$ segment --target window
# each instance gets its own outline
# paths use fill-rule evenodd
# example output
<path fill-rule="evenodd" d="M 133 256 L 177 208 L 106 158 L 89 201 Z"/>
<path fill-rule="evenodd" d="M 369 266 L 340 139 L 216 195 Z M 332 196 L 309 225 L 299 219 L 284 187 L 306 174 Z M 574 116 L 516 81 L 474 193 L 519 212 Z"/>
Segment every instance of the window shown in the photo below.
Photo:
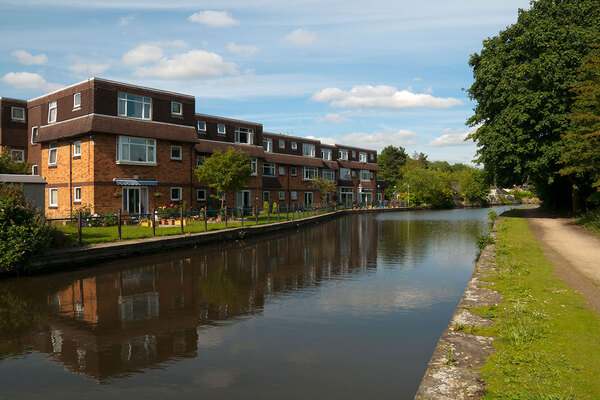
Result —
<path fill-rule="evenodd" d="M 251 174 L 253 175 L 257 175 L 257 160 L 256 158 L 252 158 L 251 161 Z"/>
<path fill-rule="evenodd" d="M 56 166 L 57 164 L 57 150 L 56 143 L 50 143 L 49 146 L 48 161 L 48 165 L 51 166 Z"/>
<path fill-rule="evenodd" d="M 291 191 L 291 200 L 297 200 L 297 192 L 295 191 Z"/>
<path fill-rule="evenodd" d="M 351 174 L 350 169 L 346 168 L 340 168 L 339 177 L 340 180 L 350 180 L 351 178 Z"/>
<path fill-rule="evenodd" d="M 285 167 L 281 166 L 279 166 L 278 171 L 279 169 L 279 174 L 280 176 L 284 176 L 285 174 Z"/>
<path fill-rule="evenodd" d="M 57 116 L 57 101 L 53 101 L 48 103 L 48 123 L 52 123 L 56 122 Z"/>
<path fill-rule="evenodd" d="M 180 187 L 171 187 L 170 191 L 171 195 L 171 201 L 181 201 L 182 199 L 182 188 Z"/>
<path fill-rule="evenodd" d="M 263 163 L 263 175 L 275 176 L 275 164 L 273 163 Z"/>
<path fill-rule="evenodd" d="M 25 112 L 24 108 L 18 107 L 11 107 L 11 119 L 17 121 L 21 121 L 21 122 L 25 121 Z"/>
<path fill-rule="evenodd" d="M 356 177 L 356 171 L 355 170 L 351 170 L 351 175 L 353 178 Z"/>
<path fill-rule="evenodd" d="M 205 160 L 205 156 L 197 156 L 196 161 L 196 166 L 197 168 L 202 166 Z"/>
<path fill-rule="evenodd" d="M 225 135 L 226 133 L 226 128 L 224 124 L 218 124 L 217 127 L 217 133 L 220 135 Z"/>
<path fill-rule="evenodd" d="M 294 150 L 298 149 L 297 148 L 297 143 L 295 142 L 291 142 L 291 148 Z"/>
<path fill-rule="evenodd" d="M 57 207 L 58 205 L 58 189 L 56 188 L 50 188 L 49 191 L 49 206 L 52 207 Z"/>
<path fill-rule="evenodd" d="M 291 176 L 297 176 L 297 169 L 296 167 L 292 167 L 291 166 L 290 171 Z"/>
<path fill-rule="evenodd" d="M 285 147 L 285 141 L 283 139 L 279 139 L 279 147 L 280 149 L 284 149 Z"/>
<path fill-rule="evenodd" d="M 81 93 L 75 93 L 73 97 L 73 110 L 75 110 L 80 109 L 81 105 Z"/>
<path fill-rule="evenodd" d="M 278 198 L 281 201 L 285 200 L 285 192 L 283 191 L 279 191 Z"/>
<path fill-rule="evenodd" d="M 200 201 L 206 201 L 206 190 L 204 189 L 197 189 L 197 200 Z"/>
<path fill-rule="evenodd" d="M 81 201 L 82 196 L 81 187 L 74 187 L 74 194 L 73 198 L 75 203 L 80 203 Z"/>
<path fill-rule="evenodd" d="M 306 156 L 311 157 L 315 157 L 315 145 L 311 144 L 303 144 L 303 155 Z"/>
<path fill-rule="evenodd" d="M 172 115 L 177 116 L 182 116 L 182 103 L 178 102 L 171 102 L 171 111 Z"/>
<path fill-rule="evenodd" d="M 366 163 L 367 161 L 367 153 L 361 152 L 359 152 L 359 162 L 361 162 Z"/>
<path fill-rule="evenodd" d="M 263 145 L 264 151 L 269 152 L 273 152 L 272 141 L 272 139 L 270 138 L 263 138 Z"/>
<path fill-rule="evenodd" d="M 24 150 L 12 149 L 11 152 L 11 156 L 18 162 L 23 162 L 24 160 Z"/>
<path fill-rule="evenodd" d="M 348 150 L 340 149 L 339 152 L 339 159 L 346 160 L 348 160 Z"/>
<path fill-rule="evenodd" d="M 140 96 L 122 93 L 118 93 L 118 115 L 134 118 L 145 119 L 151 119 L 151 115 L 152 99 L 148 97 L 144 97 Z"/>
<path fill-rule="evenodd" d="M 268 191 L 263 191 L 263 202 L 271 203 L 270 202 L 270 192 Z"/>
<path fill-rule="evenodd" d="M 36 126 L 37 127 L 32 127 L 31 142 L 31 144 L 36 144 L 36 142 L 38 134 L 38 127 Z"/>
<path fill-rule="evenodd" d="M 81 141 L 74 141 L 73 146 L 73 156 L 76 157 L 80 157 L 81 155 Z"/>
<path fill-rule="evenodd" d="M 117 163 L 128 163 L 151 164 L 155 164 L 156 160 L 156 139 L 151 139 L 139 138 L 123 136 L 119 136 L 117 140 L 117 157 L 116 159 Z"/>
<path fill-rule="evenodd" d="M 373 161 L 374 159 L 374 155 L 375 154 L 371 153 L 369 155 L 370 160 Z"/>
<path fill-rule="evenodd" d="M 353 150 L 352 153 L 352 158 L 356 158 L 356 151 Z"/>
<path fill-rule="evenodd" d="M 360 170 L 360 180 L 363 181 L 369 181 L 370 179 L 370 171 L 366 170 Z"/>
<path fill-rule="evenodd" d="M 329 149 L 323 149 L 321 150 L 322 154 L 322 159 L 324 160 L 331 161 L 332 159 L 332 151 Z"/>
<path fill-rule="evenodd" d="M 335 171 L 334 171 L 330 169 L 323 169 L 322 175 L 324 180 L 335 181 Z"/>
<path fill-rule="evenodd" d="M 197 128 L 198 132 L 206 132 L 206 122 L 204 121 L 197 121 Z"/>
<path fill-rule="evenodd" d="M 253 129 L 243 128 L 237 128 L 235 129 L 234 138 L 234 142 L 239 143 L 250 144 L 250 145 L 254 144 L 253 135 Z"/>
<path fill-rule="evenodd" d="M 180 146 L 172 145 L 171 148 L 171 160 L 182 160 L 182 147 Z"/>
<path fill-rule="evenodd" d="M 373 179 L 374 177 L 374 173 L 372 172 L 370 172 L 370 179 Z"/>
<path fill-rule="evenodd" d="M 303 167 L 303 180 L 313 180 L 317 178 L 318 176 L 318 168 L 316 167 Z"/>

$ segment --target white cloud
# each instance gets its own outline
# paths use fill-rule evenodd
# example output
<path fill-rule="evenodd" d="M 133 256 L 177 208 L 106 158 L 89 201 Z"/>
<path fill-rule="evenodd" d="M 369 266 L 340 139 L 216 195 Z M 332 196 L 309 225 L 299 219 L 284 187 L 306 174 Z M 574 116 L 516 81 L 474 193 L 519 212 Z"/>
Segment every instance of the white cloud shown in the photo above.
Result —
<path fill-rule="evenodd" d="M 318 35 L 314 32 L 309 31 L 305 29 L 299 28 L 284 37 L 284 41 L 286 41 L 296 46 L 301 47 L 308 47 L 312 45 L 317 41 Z"/>
<path fill-rule="evenodd" d="M 343 117 L 338 114 L 327 114 L 323 117 L 319 118 L 316 119 L 316 122 L 323 122 L 336 123 L 341 123 L 349 120 L 348 119 L 348 118 Z"/>
<path fill-rule="evenodd" d="M 338 88 L 326 88 L 314 94 L 311 99 L 320 102 L 330 102 L 330 106 L 337 107 L 360 108 L 372 108 L 394 110 L 413 108 L 447 108 L 462 104 L 461 101 L 455 98 L 441 98 L 426 94 L 417 94 L 407 90 L 398 90 L 394 87 L 390 86 L 374 86 L 365 85 L 353 87 L 349 92 Z"/>
<path fill-rule="evenodd" d="M 237 65 L 223 61 L 222 57 L 217 54 L 199 50 L 193 50 L 186 53 L 176 55 L 171 58 L 162 57 L 152 66 L 139 67 L 134 71 L 134 75 L 144 78 L 149 77 L 164 79 L 194 79 L 216 77 L 225 74 L 238 74 Z"/>
<path fill-rule="evenodd" d="M 64 87 L 63 85 L 46 82 L 44 78 L 38 74 L 26 72 L 9 72 L 0 80 L 19 89 L 25 89 L 34 90 L 42 92 L 51 92 Z"/>
<path fill-rule="evenodd" d="M 108 69 L 110 65 L 105 64 L 90 62 L 78 62 L 73 65 L 67 68 L 72 72 L 76 74 L 83 75 L 89 75 L 94 76 L 102 73 Z"/>
<path fill-rule="evenodd" d="M 429 94 L 433 94 L 433 89 L 431 86 L 425 89 L 424 90 L 425 93 Z"/>
<path fill-rule="evenodd" d="M 412 80 L 416 81 L 420 81 L 423 79 L 420 77 L 416 77 Z"/>
<path fill-rule="evenodd" d="M 331 137 L 318 137 L 308 136 L 308 138 L 320 140 L 325 143 L 332 144 L 340 143 L 345 145 L 358 147 L 375 149 L 380 150 L 389 145 L 402 146 L 412 145 L 417 143 L 417 134 L 409 130 L 399 130 L 394 132 L 392 131 L 368 133 L 359 132 L 342 135 L 334 135 Z"/>
<path fill-rule="evenodd" d="M 442 135 L 432 140 L 427 144 L 430 146 L 444 147 L 457 146 L 473 146 L 474 142 L 471 140 L 465 140 L 469 134 L 476 132 L 480 125 L 472 127 L 466 130 L 459 128 L 454 131 L 448 128 L 447 128 L 442 131 Z"/>
<path fill-rule="evenodd" d="M 260 49 L 256 46 L 252 45 L 241 45 L 237 44 L 234 42 L 229 42 L 227 46 L 228 50 L 233 53 L 245 57 L 250 57 L 255 55 L 259 50 Z"/>
<path fill-rule="evenodd" d="M 16 58 L 21 64 L 28 65 L 44 64 L 49 60 L 45 54 L 40 54 L 36 56 L 33 55 L 24 50 L 19 50 L 11 53 L 12 56 Z"/>
<path fill-rule="evenodd" d="M 133 66 L 145 64 L 150 62 L 154 62 L 160 60 L 163 56 L 163 52 L 162 48 L 156 45 L 148 44 L 143 44 L 124 54 L 122 58 L 124 64 L 129 66 Z"/>
<path fill-rule="evenodd" d="M 210 11 L 205 11 L 196 13 L 192 15 L 187 19 L 190 21 L 199 23 L 210 26 L 223 27 L 238 25 L 241 23 L 229 15 L 229 13 L 225 11 L 212 11 L 208 10 Z"/>
<path fill-rule="evenodd" d="M 120 27 L 127 26 L 134 18 L 133 16 L 129 16 L 127 17 L 120 17 L 119 20 L 118 26 L 122 26 Z"/>

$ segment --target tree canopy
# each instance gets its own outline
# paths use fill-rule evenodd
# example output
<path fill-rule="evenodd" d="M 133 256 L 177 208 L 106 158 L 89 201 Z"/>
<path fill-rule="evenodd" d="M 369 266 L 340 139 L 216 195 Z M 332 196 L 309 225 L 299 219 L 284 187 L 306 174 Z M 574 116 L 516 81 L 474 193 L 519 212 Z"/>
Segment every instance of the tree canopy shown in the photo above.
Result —
<path fill-rule="evenodd" d="M 380 171 L 378 177 L 385 180 L 388 184 L 386 191 L 386 195 L 389 197 L 393 195 L 393 187 L 402 177 L 403 171 L 402 169 L 406 163 L 408 157 L 403 147 L 396 147 L 391 145 L 384 148 L 378 156 L 377 159 L 377 163 L 380 168 Z"/>
<path fill-rule="evenodd" d="M 534 184 L 542 198 L 558 206 L 561 200 L 556 196 L 567 187 L 568 182 L 558 174 L 560 156 L 562 149 L 561 135 L 568 131 L 570 114 L 575 98 L 570 90 L 577 80 L 577 70 L 589 52 L 589 45 L 600 41 L 600 8 L 597 0 L 538 0 L 532 1 L 530 10 L 520 10 L 518 21 L 495 36 L 484 41 L 481 53 L 471 55 L 469 63 L 473 70 L 475 81 L 468 91 L 470 98 L 477 102 L 474 114 L 467 122 L 472 126 L 479 126 L 478 130 L 469 136 L 478 144 L 478 161 L 482 163 L 489 178 L 497 185 L 505 187 L 528 182 Z"/>
<path fill-rule="evenodd" d="M 251 158 L 241 151 L 231 148 L 224 152 L 217 150 L 209 157 L 205 159 L 204 163 L 200 167 L 194 170 L 200 182 L 206 183 L 210 187 L 221 193 L 233 195 L 238 191 L 246 187 L 249 183 L 251 175 Z M 224 196 L 221 196 L 221 208 L 223 208 L 224 202 Z"/>
<path fill-rule="evenodd" d="M 29 166 L 29 164 L 18 160 L 12 155 L 7 151 L 2 151 L 0 154 L 0 174 L 27 174 Z"/>

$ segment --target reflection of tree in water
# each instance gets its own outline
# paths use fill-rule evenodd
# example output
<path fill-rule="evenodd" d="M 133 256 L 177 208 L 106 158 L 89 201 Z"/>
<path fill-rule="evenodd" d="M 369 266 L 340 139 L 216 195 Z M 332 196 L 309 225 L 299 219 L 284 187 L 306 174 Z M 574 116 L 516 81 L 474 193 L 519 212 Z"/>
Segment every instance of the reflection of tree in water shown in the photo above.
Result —
<path fill-rule="evenodd" d="M 4 287 L 0 287 L 0 359 L 10 356 L 14 356 L 19 355 L 25 352 L 28 346 L 26 337 L 33 333 L 41 330 L 43 318 L 39 308 L 39 303 L 28 301 L 8 288 Z"/>
<path fill-rule="evenodd" d="M 215 269 L 211 269 L 207 275 L 199 277 L 198 286 L 201 302 L 208 306 L 210 311 L 216 311 L 219 319 L 223 319 L 250 311 L 251 303 L 253 296 L 253 284 L 251 274 L 251 270 L 242 268 L 227 268 L 222 264 Z"/>

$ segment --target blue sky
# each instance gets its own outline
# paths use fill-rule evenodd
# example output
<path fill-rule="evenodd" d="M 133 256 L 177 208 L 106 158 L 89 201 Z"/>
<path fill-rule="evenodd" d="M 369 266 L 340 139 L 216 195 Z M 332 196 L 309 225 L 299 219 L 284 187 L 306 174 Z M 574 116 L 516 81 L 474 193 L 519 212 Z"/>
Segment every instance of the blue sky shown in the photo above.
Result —
<path fill-rule="evenodd" d="M 93 76 L 195 95 L 197 112 L 247 120 L 262 123 L 265 131 L 290 134 L 380 150 L 387 145 L 404 146 L 409 153 L 424 152 L 432 161 L 469 162 L 474 158 L 475 144 L 461 141 L 468 129 L 464 123 L 472 112 L 473 104 L 463 89 L 471 86 L 472 72 L 468 65 L 469 54 L 480 51 L 483 40 L 516 21 L 518 8 L 529 8 L 529 0 L 422 0 L 323 1 L 301 0 L 287 3 L 270 0 L 223 0 L 219 2 L 176 0 L 161 1 L 109 0 L 0 0 L 0 96 L 28 99 Z"/>

